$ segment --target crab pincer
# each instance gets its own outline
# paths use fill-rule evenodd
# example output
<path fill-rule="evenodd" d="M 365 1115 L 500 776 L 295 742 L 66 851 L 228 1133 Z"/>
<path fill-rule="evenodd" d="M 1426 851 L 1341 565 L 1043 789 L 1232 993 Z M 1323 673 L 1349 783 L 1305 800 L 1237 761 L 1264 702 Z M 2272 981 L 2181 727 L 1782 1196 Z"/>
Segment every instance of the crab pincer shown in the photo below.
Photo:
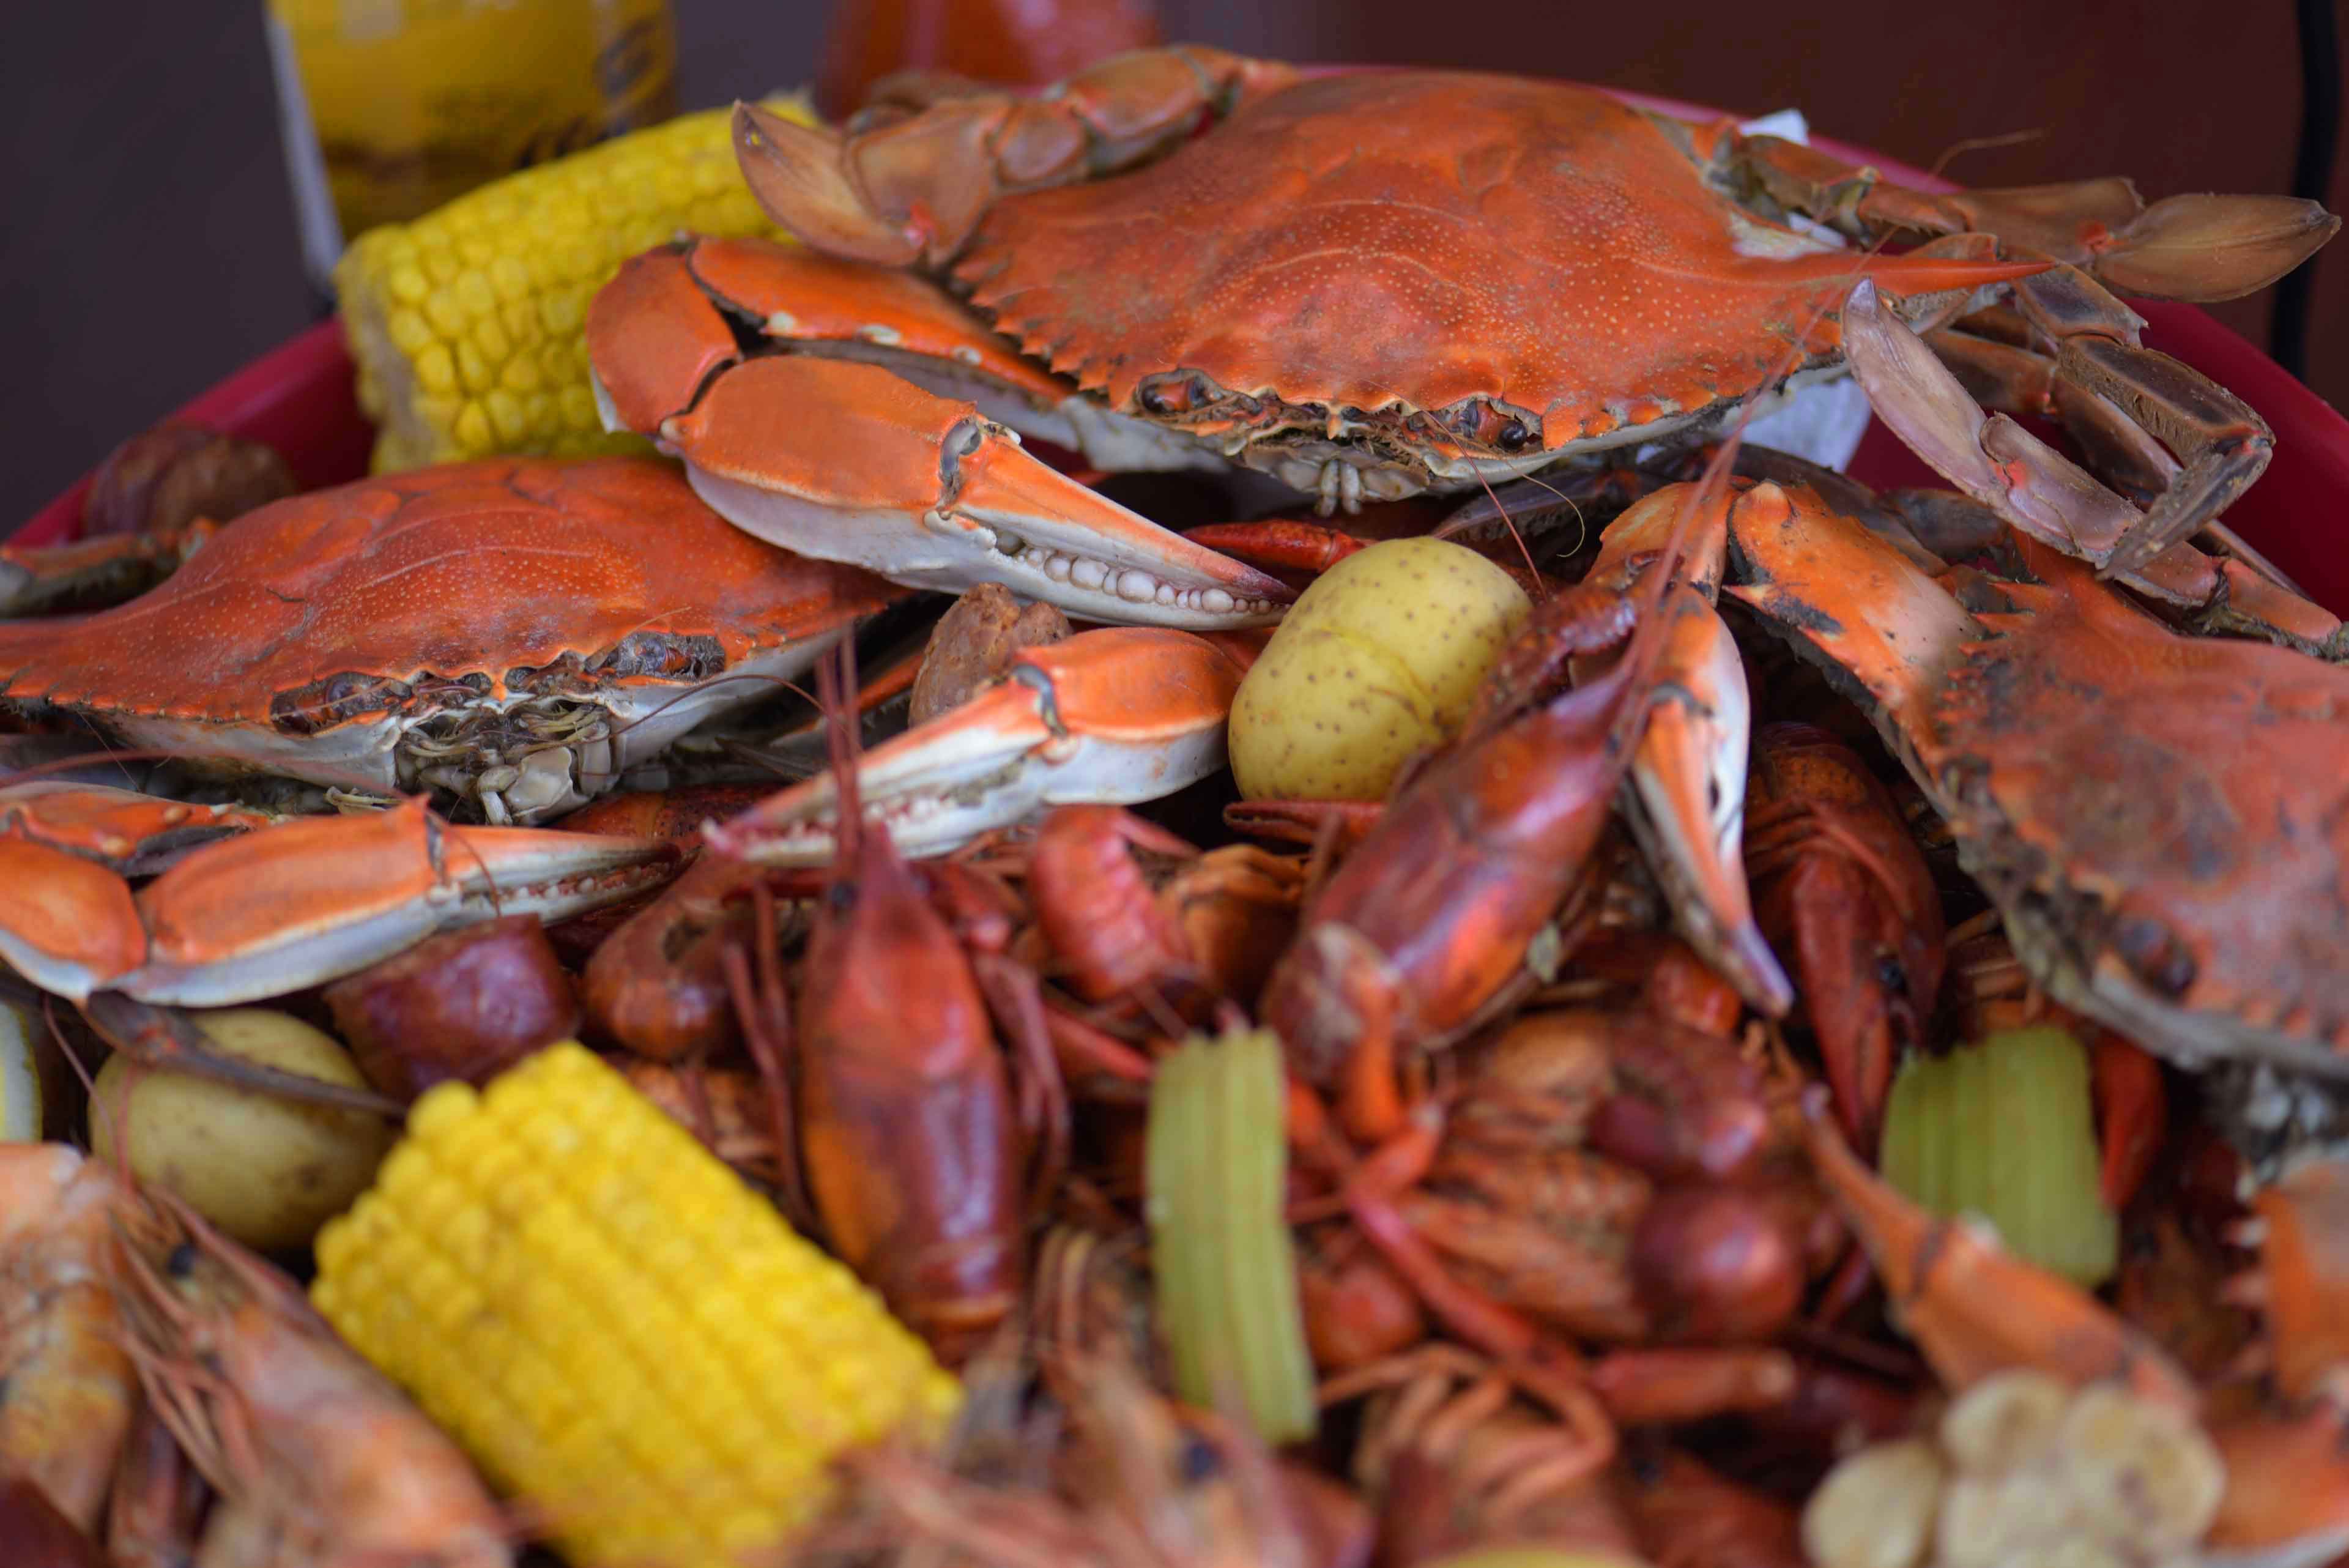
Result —
<path fill-rule="evenodd" d="M 740 527 L 803 556 L 860 566 L 903 586 L 957 591 L 992 579 L 1074 616 L 1098 621 L 1207 628 L 1269 624 L 1291 595 L 1276 578 L 1187 541 L 1056 472 L 1022 450 L 1015 433 L 980 415 L 972 404 L 937 397 L 879 368 L 828 358 L 789 357 L 752 360 L 719 378 L 689 412 L 662 421 L 660 439 L 684 458 L 697 493 Z"/>
<path fill-rule="evenodd" d="M 1159 798 L 1217 772 L 1226 761 L 1225 728 L 1230 704 L 1262 634 L 1201 635 L 1152 628 L 1107 628 L 1019 652 L 1007 677 L 966 702 L 866 753 L 857 763 L 857 793 L 905 856 L 938 855 L 1051 804 L 1134 802 Z M 833 857 L 840 794 L 836 777 L 826 774 L 798 784 L 709 832 L 719 851 L 771 866 L 821 865 Z"/>
<path fill-rule="evenodd" d="M 1093 444 L 1068 415 L 1098 428 L 1104 418 L 1067 388 L 961 320 L 953 303 L 920 279 L 877 275 L 783 246 L 709 241 L 639 257 L 597 296 L 587 322 L 591 360 L 606 426 L 648 434 L 683 459 L 696 492 L 739 527 L 806 556 L 862 566 L 904 586 L 959 591 L 992 580 L 1084 619 L 1207 628 L 1268 623 L 1290 596 L 1278 580 L 1167 531 L 1054 471 L 1020 449 L 1020 431 L 1067 445 Z M 776 339 L 753 355 L 737 345 L 733 323 Z M 1130 455 L 1150 447 L 1147 440 L 1122 443 Z M 1190 466 L 1206 455 L 1174 446 Z"/>
<path fill-rule="evenodd" d="M 1655 612 L 1660 628 L 1651 705 L 1623 793 L 1627 818 L 1663 887 L 1682 932 L 1754 1009 L 1770 1017 L 1783 1017 L 1794 1002 L 1794 990 L 1756 922 L 1740 850 L 1744 831 L 1752 702 L 1742 656 L 1714 606 L 1725 566 L 1727 490 L 1702 512 L 1682 553 L 1683 578 L 1666 588 Z M 1687 494 L 1675 491 L 1643 498 L 1609 525 L 1588 580 L 1595 587 L 1622 593 L 1662 554 Z M 1582 655 L 1569 663 L 1579 680 L 1604 666 L 1607 655 Z"/>
<path fill-rule="evenodd" d="M 106 867 L 46 845 L 0 839 L 0 881 L 21 893 L 0 909 L 0 958 L 41 988 L 78 1002 L 109 989 L 145 1002 L 219 1007 L 275 996 L 350 974 L 440 931 L 514 912 L 557 919 L 634 896 L 675 874 L 677 851 L 661 841 L 527 829 L 453 827 L 416 800 L 384 813 L 295 820 L 209 845 L 183 858 L 137 893 Z"/>
<path fill-rule="evenodd" d="M 207 843 L 272 824 L 271 815 L 232 805 L 183 803 L 101 784 L 52 777 L 35 777 L 0 787 L 0 837 L 44 845 L 89 859 L 125 877 L 150 876 Z"/>

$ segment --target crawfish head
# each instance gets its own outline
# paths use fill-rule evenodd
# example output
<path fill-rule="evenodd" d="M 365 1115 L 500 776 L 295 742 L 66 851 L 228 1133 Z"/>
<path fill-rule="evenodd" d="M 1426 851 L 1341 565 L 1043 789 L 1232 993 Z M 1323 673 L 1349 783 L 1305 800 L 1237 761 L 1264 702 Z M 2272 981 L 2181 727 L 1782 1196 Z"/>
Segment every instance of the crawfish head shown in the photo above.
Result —
<path fill-rule="evenodd" d="M 1303 913 L 1298 939 L 1272 974 L 1264 1002 L 1266 1020 L 1279 1033 L 1298 1070 L 1318 1084 L 1329 1084 L 1372 1054 L 1371 1040 L 1400 1052 L 1433 1047 L 1456 1035 L 1529 974 L 1526 957 L 1576 882 L 1609 820 L 1623 758 L 1612 737 L 1627 687 L 1618 673 L 1526 711 L 1439 760 L 1413 778 Z"/>
<path fill-rule="evenodd" d="M 1733 591 L 1793 639 L 1857 681 L 1880 731 L 1949 823 L 1966 867 L 1999 906 L 2018 952 L 2056 999 L 2151 1048 L 2189 1064 L 2237 1056 L 2332 1080 L 2349 1075 L 2349 671 L 2277 647 L 2178 636 L 2050 549 L 2019 538 L 2020 570 L 1964 586 L 1973 614 L 1882 543 L 1806 493 L 1763 485 L 1739 502 L 1732 535 L 1750 582 Z"/>

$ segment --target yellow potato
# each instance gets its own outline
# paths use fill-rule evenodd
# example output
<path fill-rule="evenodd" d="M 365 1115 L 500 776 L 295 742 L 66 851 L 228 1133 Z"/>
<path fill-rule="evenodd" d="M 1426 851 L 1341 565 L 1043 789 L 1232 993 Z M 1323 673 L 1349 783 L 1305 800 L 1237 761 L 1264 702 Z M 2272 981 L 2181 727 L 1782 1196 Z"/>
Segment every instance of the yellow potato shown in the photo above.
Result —
<path fill-rule="evenodd" d="M 1249 798 L 1381 800 L 1407 758 L 1455 734 L 1500 653 L 1531 612 L 1526 596 L 1506 572 L 1470 549 L 1441 540 L 1408 539 L 1376 544 L 1349 557 L 1311 584 L 1291 607 L 1237 690 L 1229 722 L 1229 755 L 1241 795 Z"/>
<path fill-rule="evenodd" d="M 118 1054 L 98 1073 L 90 1119 L 93 1150 L 100 1159 L 111 1159 L 118 1129 L 128 1142 L 133 1174 L 176 1195 L 226 1234 L 261 1251 L 306 1246 L 322 1223 L 347 1208 L 367 1186 L 397 1132 L 380 1117 L 244 1090 L 176 1072 L 142 1069 Z M 257 1009 L 232 1009 L 190 1014 L 221 1054 L 354 1089 L 367 1086 L 346 1050 L 333 1038 L 284 1012 Z"/>

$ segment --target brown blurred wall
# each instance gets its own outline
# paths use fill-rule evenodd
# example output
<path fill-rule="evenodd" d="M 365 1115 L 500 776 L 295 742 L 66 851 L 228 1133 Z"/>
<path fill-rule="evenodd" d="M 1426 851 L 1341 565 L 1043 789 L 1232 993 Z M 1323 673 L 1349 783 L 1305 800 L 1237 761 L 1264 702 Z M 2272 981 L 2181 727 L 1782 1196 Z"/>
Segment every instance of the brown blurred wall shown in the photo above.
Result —
<path fill-rule="evenodd" d="M 2125 171 L 2149 198 L 2186 191 L 2283 192 L 2289 185 L 2300 103 L 2295 33 L 2283 0 L 2168 0 L 2158 6 L 1984 0 L 1961 7 L 1863 4 L 1446 6 L 1422 0 L 1165 0 L 1167 36 L 1283 57 L 1435 65 L 1557 74 L 1753 112 L 1799 106 L 1821 132 L 1926 166 L 1960 140 L 2035 130 L 2031 142 L 1961 155 L 1950 172 L 1972 184 L 2010 184 Z M 311 306 L 298 264 L 255 0 L 135 0 L 135 4 L 37 7 L 12 51 L 0 106 L 9 220 L 0 226 L 0 532 L 4 532 L 129 434 L 307 322 Z M 804 80 L 815 62 L 827 7 L 800 0 L 677 0 L 684 101 L 695 106 Z M 2310 356 L 2310 383 L 2337 407 L 2349 405 L 2349 254 L 2321 256 Z M 2269 304 L 2266 296 L 2214 307 L 2227 323 L 2264 346 Z M 2349 159 L 2327 204 L 2349 212 Z"/>

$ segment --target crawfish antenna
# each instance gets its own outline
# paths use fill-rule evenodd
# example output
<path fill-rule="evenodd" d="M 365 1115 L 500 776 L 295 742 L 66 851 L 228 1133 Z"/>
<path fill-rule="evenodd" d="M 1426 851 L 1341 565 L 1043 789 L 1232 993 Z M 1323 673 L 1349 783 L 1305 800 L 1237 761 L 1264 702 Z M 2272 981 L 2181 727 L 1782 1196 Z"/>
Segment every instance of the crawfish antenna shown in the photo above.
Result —
<path fill-rule="evenodd" d="M 864 826 L 858 773 L 859 754 L 858 716 L 854 698 L 857 684 L 854 638 L 845 635 L 818 667 L 818 699 L 825 718 L 829 755 L 834 774 L 836 791 L 834 860 L 836 866 L 850 860 L 861 846 Z"/>

